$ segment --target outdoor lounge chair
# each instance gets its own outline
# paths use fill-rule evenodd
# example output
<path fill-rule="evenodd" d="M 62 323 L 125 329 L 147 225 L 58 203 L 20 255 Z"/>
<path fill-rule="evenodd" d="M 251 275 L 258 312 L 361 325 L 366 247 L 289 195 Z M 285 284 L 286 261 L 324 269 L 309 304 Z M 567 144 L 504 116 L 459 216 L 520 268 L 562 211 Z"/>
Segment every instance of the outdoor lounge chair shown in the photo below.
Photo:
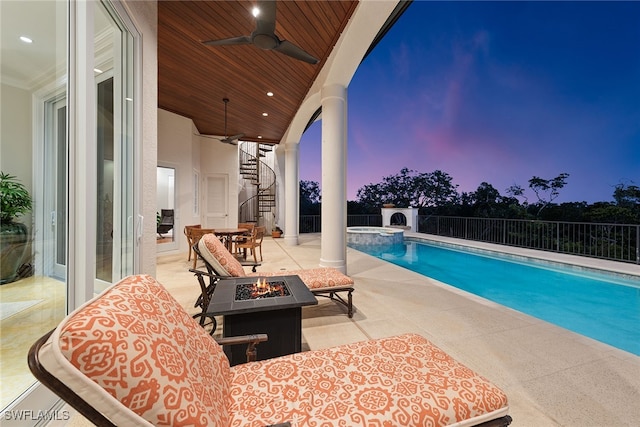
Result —
<path fill-rule="evenodd" d="M 352 294 L 354 290 L 354 280 L 335 269 L 327 267 L 299 270 L 292 270 L 272 272 L 256 272 L 255 264 L 252 273 L 246 274 L 242 264 L 229 252 L 213 233 L 203 235 L 193 249 L 203 261 L 208 271 L 204 272 L 194 269 L 190 270 L 196 274 L 200 283 L 202 294 L 195 306 L 200 305 L 204 312 L 209 305 L 202 306 L 207 296 L 211 297 L 216 280 L 227 277 L 239 277 L 250 276 L 263 277 L 287 275 L 298 275 L 314 295 L 328 298 L 346 307 L 349 318 L 353 317 L 353 311 Z M 210 278 L 208 286 L 205 283 L 203 275 L 208 275 Z M 346 292 L 346 300 L 341 294 Z"/>
<path fill-rule="evenodd" d="M 506 396 L 497 386 L 457 361 L 421 336 L 410 334 L 365 341 L 231 366 L 220 345 L 199 326 L 161 284 L 147 274 L 125 278 L 67 316 L 55 329 L 38 340 L 28 352 L 29 367 L 39 380 L 97 426 L 130 426 L 175 425 L 232 427 L 333 425 L 444 426 L 506 426 L 511 422 Z"/>

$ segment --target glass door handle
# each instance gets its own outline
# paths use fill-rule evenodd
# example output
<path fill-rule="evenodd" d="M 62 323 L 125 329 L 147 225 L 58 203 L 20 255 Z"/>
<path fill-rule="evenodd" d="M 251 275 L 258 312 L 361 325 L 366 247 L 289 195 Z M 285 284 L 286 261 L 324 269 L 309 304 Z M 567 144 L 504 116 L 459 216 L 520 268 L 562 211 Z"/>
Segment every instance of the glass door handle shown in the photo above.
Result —
<path fill-rule="evenodd" d="M 136 233 L 136 239 L 138 243 L 139 243 L 142 238 L 143 234 L 144 224 L 144 216 L 138 214 L 137 228 Z"/>

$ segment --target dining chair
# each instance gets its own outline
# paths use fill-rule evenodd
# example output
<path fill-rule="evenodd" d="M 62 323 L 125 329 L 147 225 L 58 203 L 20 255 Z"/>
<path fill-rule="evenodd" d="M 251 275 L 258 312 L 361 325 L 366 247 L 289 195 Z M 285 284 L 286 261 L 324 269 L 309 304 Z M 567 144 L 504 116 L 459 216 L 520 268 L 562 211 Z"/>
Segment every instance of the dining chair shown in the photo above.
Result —
<path fill-rule="evenodd" d="M 188 243 L 188 261 L 191 261 L 192 251 L 193 253 L 192 248 L 195 243 L 197 243 L 198 242 L 194 240 L 192 230 L 195 229 L 201 229 L 201 225 L 199 224 L 195 224 L 197 225 L 188 225 L 184 227 L 184 233 L 187 239 Z"/>
<path fill-rule="evenodd" d="M 243 222 L 238 224 L 238 228 L 242 228 L 247 229 L 246 234 L 242 235 L 232 236 L 232 249 L 233 247 L 232 253 L 236 254 L 240 252 L 236 246 L 238 243 L 245 242 L 250 238 L 253 231 L 256 226 L 256 223 L 250 222 Z"/>
<path fill-rule="evenodd" d="M 251 234 L 245 241 L 237 242 L 236 245 L 236 250 L 239 252 L 241 249 L 243 253 L 243 258 L 246 259 L 247 255 L 247 250 L 250 250 L 253 257 L 255 263 L 258 263 L 257 257 L 257 253 L 256 249 L 259 249 L 260 257 L 260 261 L 264 260 L 263 259 L 262 252 L 262 243 L 263 239 L 266 229 L 264 226 L 258 226 L 253 229 Z"/>

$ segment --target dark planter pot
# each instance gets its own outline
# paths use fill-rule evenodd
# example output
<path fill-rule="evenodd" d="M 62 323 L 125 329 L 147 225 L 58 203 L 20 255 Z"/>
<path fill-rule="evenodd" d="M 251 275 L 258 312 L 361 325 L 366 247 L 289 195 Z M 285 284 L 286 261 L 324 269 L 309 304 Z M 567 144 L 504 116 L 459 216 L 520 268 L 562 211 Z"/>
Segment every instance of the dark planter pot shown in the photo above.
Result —
<path fill-rule="evenodd" d="M 0 225 L 0 284 L 10 283 L 22 277 L 29 275 L 24 273 L 31 271 L 30 263 L 32 258 L 30 237 L 26 225 L 21 223 L 9 222 Z"/>

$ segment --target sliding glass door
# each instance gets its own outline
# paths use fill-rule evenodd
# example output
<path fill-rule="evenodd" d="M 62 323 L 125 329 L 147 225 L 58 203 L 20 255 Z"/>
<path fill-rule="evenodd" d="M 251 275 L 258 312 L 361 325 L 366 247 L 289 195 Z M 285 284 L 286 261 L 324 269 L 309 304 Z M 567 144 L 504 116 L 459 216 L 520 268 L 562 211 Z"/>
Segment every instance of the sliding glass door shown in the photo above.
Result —
<path fill-rule="evenodd" d="M 134 96 L 133 91 L 134 39 L 114 9 L 105 3 L 104 7 L 96 8 L 95 13 L 96 31 L 95 61 L 97 114 L 96 119 L 96 169 L 97 175 L 96 198 L 96 290 L 101 290 L 109 284 L 133 272 L 135 239 L 133 214 L 134 186 L 133 172 L 134 142 L 133 108 Z"/>
<path fill-rule="evenodd" d="M 27 227 L 29 234 L 19 272 L 0 287 L 0 301 L 2 305 L 0 364 L 0 407 L 4 410 L 48 410 L 56 405 L 57 398 L 38 384 L 28 369 L 25 355 L 35 340 L 55 326 L 66 314 L 111 283 L 134 272 L 136 256 L 134 156 L 137 142 L 135 137 L 136 79 L 135 61 L 139 36 L 118 2 L 90 0 L 79 2 L 53 1 L 1 1 L 0 102 L 0 170 L 10 175 L 25 186 L 33 201 L 33 210 L 18 218 Z M 2 425 L 12 425 L 12 420 L 2 418 Z"/>
<path fill-rule="evenodd" d="M 67 206 L 68 202 L 67 191 L 68 156 L 67 129 L 67 103 L 66 92 L 60 92 L 51 98 L 44 101 L 44 119 L 43 128 L 44 132 L 43 159 L 42 199 L 44 206 L 39 223 L 42 224 L 43 242 L 47 243 L 43 246 L 42 269 L 42 275 L 66 281 L 67 250 Z"/>

